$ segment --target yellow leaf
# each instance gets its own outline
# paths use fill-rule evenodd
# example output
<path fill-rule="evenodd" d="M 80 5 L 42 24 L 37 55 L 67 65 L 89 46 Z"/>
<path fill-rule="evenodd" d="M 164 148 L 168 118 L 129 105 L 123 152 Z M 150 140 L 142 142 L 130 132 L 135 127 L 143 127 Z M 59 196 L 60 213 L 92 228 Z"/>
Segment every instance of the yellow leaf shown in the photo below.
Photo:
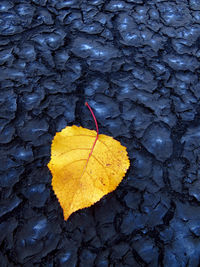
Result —
<path fill-rule="evenodd" d="M 120 142 L 106 135 L 100 134 L 91 155 L 90 153 L 97 135 L 96 131 L 87 129 L 82 127 L 72 126 L 71 127 L 67 126 L 66 128 L 56 134 L 53 140 L 51 150 L 51 159 L 48 165 L 53 177 L 52 180 L 52 186 L 63 210 L 65 221 L 75 211 L 88 207 L 100 200 L 103 196 L 116 189 L 123 178 L 130 165 L 126 149 Z"/>

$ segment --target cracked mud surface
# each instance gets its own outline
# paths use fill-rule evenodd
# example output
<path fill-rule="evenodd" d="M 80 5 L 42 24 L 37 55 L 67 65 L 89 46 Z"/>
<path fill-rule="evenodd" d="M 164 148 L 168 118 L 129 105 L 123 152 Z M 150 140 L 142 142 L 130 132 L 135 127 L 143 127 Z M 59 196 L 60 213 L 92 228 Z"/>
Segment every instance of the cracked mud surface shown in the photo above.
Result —
<path fill-rule="evenodd" d="M 198 267 L 200 256 L 200 125 L 200 83 L 199 79 L 200 35 L 200 0 L 176 0 L 171 1 L 155 0 L 106 0 L 27 0 L 2 0 L 0 4 L 0 155 L 0 255 L 1 267 L 23 266 L 116 267 L 149 267 Z M 116 190 L 91 207 L 74 213 L 66 223 L 63 219 L 62 210 L 51 188 L 51 175 L 47 167 L 50 157 L 51 142 L 55 133 L 68 125 L 80 125 L 94 130 L 95 125 L 89 112 L 84 105 L 85 100 L 92 106 L 98 121 L 100 133 L 111 135 L 127 147 L 131 162 L 131 166 L 124 180 Z"/>

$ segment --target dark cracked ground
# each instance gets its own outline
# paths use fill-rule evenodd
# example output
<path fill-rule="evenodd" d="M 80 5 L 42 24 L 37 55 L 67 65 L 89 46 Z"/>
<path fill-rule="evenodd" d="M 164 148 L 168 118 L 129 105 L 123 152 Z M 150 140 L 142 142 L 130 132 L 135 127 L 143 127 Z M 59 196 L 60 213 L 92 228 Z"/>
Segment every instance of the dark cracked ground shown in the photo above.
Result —
<path fill-rule="evenodd" d="M 0 267 L 20 266 L 115 267 L 157 267 L 200 267 L 200 104 L 200 83 L 199 78 L 200 68 L 200 0 L 125 0 L 0 0 L 0 135 L 1 151 L 0 170 L 1 201 L 0 212 Z M 127 147 L 131 162 L 131 166 L 123 181 L 116 190 L 91 207 L 74 213 L 68 221 L 64 221 L 62 210 L 51 188 L 51 174 L 47 167 L 50 157 L 51 142 L 56 132 L 68 125 L 81 125 L 87 128 L 96 129 L 91 115 L 84 105 L 85 100 L 89 102 L 95 113 L 99 123 L 100 132 L 114 137 Z"/>

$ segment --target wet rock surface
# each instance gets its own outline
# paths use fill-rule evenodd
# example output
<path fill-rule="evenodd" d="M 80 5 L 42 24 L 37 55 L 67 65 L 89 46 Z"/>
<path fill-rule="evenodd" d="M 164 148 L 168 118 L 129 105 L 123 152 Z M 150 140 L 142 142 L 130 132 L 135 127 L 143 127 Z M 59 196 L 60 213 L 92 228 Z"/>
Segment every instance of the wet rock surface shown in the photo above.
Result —
<path fill-rule="evenodd" d="M 200 1 L 196 0 L 185 1 L 101 0 L 37 0 L 19 1 L 2 0 L 0 4 L 0 208 L 0 266 L 10 266 L 83 266 L 111 267 L 132 266 L 198 267 L 200 254 L 200 147 L 200 90 L 199 71 Z M 91 115 L 84 105 L 85 100 L 91 105 L 98 120 L 100 132 L 114 137 L 127 147 L 131 162 L 131 166 L 123 181 L 116 190 L 91 207 L 74 213 L 66 223 L 63 218 L 62 210 L 51 188 L 51 174 L 47 167 L 50 157 L 51 142 L 56 132 L 61 130 L 68 125 L 80 125 L 94 130 L 94 124 Z"/>

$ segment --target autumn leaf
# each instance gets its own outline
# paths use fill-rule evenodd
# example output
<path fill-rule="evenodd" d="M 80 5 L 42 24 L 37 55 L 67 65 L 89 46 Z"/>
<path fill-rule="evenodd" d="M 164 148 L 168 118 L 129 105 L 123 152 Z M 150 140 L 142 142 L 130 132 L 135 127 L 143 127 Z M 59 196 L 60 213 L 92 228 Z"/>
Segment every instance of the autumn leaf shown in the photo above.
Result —
<path fill-rule="evenodd" d="M 109 136 L 98 134 L 98 126 L 96 119 L 91 109 L 88 104 L 86 104 L 92 113 L 96 125 L 97 131 L 87 129 L 82 127 L 72 126 L 68 126 L 60 132 L 56 133 L 51 146 L 51 159 L 48 166 L 52 174 L 52 186 L 63 210 L 65 221 L 75 211 L 88 207 L 99 201 L 102 197 L 116 189 L 123 178 L 130 165 L 126 149 L 120 142 Z"/>

